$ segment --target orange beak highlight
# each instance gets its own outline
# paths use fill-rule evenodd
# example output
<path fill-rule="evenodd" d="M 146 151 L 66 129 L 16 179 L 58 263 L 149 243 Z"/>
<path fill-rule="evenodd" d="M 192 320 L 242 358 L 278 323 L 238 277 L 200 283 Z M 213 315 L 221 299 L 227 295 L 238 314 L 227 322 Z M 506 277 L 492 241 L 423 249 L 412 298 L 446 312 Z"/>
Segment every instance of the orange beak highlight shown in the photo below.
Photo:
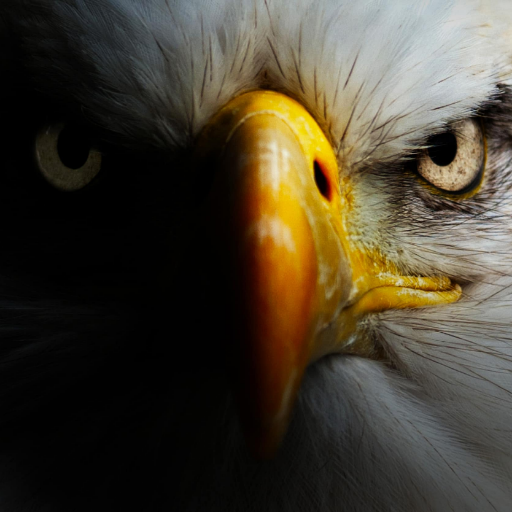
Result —
<path fill-rule="evenodd" d="M 282 120 L 269 114 L 251 117 L 234 133 L 227 146 L 223 167 L 236 169 L 237 196 L 234 200 L 236 215 L 232 220 L 232 234 L 238 245 L 233 248 L 236 257 L 232 263 L 237 301 L 235 307 L 239 317 L 237 338 L 242 343 L 239 347 L 238 385 L 246 432 L 253 451 L 264 456 L 273 452 L 283 433 L 301 378 L 310 356 L 311 320 L 314 315 L 315 290 L 318 273 L 313 234 L 302 204 L 297 168 L 306 163 L 293 161 L 298 148 L 292 132 Z M 257 159 L 237 149 L 249 146 L 257 133 L 260 147 Z"/>
<path fill-rule="evenodd" d="M 223 129 L 224 148 L 218 158 L 219 168 L 212 196 L 217 223 L 215 230 L 223 252 L 228 247 L 228 279 L 232 288 L 234 319 L 233 369 L 236 394 L 243 424 L 251 451 L 263 459 L 274 453 L 286 430 L 292 409 L 305 369 L 315 356 L 315 336 L 320 327 L 333 320 L 338 304 L 348 297 L 351 285 L 351 276 L 336 227 L 335 200 L 339 195 L 336 161 L 330 145 L 316 123 L 302 107 L 287 97 L 271 92 L 248 93 L 227 106 L 211 126 Z"/>

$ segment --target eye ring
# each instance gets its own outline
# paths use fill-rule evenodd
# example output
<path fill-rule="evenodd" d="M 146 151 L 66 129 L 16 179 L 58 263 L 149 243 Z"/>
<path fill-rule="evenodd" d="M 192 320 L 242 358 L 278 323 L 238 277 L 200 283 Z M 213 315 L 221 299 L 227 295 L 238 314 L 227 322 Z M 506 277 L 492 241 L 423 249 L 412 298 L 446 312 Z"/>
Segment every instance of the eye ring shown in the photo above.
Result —
<path fill-rule="evenodd" d="M 75 192 L 82 189 L 91 183 L 101 170 L 102 156 L 100 152 L 95 149 L 91 141 L 87 136 L 85 131 L 75 126 L 62 123 L 44 125 L 36 134 L 34 150 L 36 165 L 43 178 L 56 189 L 67 192 Z"/>
<path fill-rule="evenodd" d="M 445 132 L 431 136 L 427 142 L 427 148 L 422 152 L 417 161 L 417 172 L 426 182 L 436 190 L 442 193 L 457 197 L 475 194 L 483 180 L 486 158 L 486 146 L 485 135 L 481 123 L 475 119 L 467 119 L 454 124 Z"/>

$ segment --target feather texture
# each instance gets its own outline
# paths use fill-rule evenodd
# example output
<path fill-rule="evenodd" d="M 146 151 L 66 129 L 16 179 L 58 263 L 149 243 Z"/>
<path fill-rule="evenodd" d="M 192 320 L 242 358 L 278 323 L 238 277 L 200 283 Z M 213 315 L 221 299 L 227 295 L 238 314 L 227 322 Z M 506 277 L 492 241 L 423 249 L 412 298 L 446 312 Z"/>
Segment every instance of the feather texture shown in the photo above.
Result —
<path fill-rule="evenodd" d="M 236 93 L 270 84 L 300 100 L 327 128 L 347 163 L 373 163 L 402 156 L 418 141 L 452 121 L 466 116 L 493 97 L 498 76 L 510 79 L 501 54 L 492 43 L 492 32 L 485 37 L 480 32 L 479 12 L 470 2 L 452 3 L 431 1 L 410 10 L 407 2 L 350 2 L 324 1 L 320 6 L 308 0 L 290 3 L 245 1 L 175 2 L 161 0 L 117 2 L 110 0 L 44 2 L 32 0 L 13 4 L 11 17 L 25 36 L 29 64 L 40 87 L 53 96 L 80 102 L 98 124 L 135 142 L 175 148 L 187 145 L 214 113 Z"/>

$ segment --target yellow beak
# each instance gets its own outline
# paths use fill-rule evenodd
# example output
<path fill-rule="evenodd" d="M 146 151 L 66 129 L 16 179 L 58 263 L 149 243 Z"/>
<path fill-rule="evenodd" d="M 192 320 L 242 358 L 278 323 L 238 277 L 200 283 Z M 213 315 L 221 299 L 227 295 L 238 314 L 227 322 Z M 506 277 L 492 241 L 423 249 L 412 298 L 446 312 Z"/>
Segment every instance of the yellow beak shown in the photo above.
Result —
<path fill-rule="evenodd" d="M 344 221 L 350 214 L 349 181 L 340 186 L 340 175 L 335 155 L 324 133 L 306 110 L 294 100 L 276 92 L 258 91 L 239 96 L 223 108 L 201 134 L 197 149 L 203 161 L 215 162 L 217 173 L 209 203 L 213 236 L 218 260 L 223 262 L 223 279 L 232 299 L 231 363 L 234 392 L 250 450 L 258 457 L 267 458 L 273 455 L 285 433 L 304 372 L 312 361 L 332 352 L 365 352 L 364 343 L 348 343 L 361 317 L 369 313 L 392 308 L 417 307 L 452 302 L 460 297 L 460 289 L 444 277 L 420 278 L 400 275 L 396 267 L 378 254 L 369 254 L 352 242 Z"/>

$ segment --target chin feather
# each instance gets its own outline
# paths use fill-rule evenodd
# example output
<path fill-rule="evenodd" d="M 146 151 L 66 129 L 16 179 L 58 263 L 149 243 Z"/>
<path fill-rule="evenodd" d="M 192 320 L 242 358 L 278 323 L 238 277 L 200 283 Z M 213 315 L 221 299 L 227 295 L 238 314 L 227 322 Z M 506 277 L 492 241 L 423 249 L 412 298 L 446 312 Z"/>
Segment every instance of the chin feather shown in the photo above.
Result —
<path fill-rule="evenodd" d="M 274 511 L 345 510 L 365 512 L 394 512 L 447 510 L 482 511 L 505 510 L 510 500 L 510 490 L 507 480 L 509 468 L 495 456 L 500 447 L 490 447 L 479 437 L 480 431 L 460 431 L 453 406 L 454 397 L 443 404 L 431 385 L 405 378 L 396 371 L 382 364 L 351 357 L 332 356 L 311 368 L 305 381 L 289 434 L 276 459 L 263 465 L 253 462 L 246 452 L 236 423 L 216 420 L 207 423 L 222 425 L 224 436 L 205 432 L 199 449 L 192 450 L 194 471 L 184 488 L 190 492 L 183 500 L 190 506 L 184 510 L 265 510 Z M 478 400 L 472 400 L 466 407 L 479 407 Z M 408 344 L 421 343 L 413 337 Z"/>

